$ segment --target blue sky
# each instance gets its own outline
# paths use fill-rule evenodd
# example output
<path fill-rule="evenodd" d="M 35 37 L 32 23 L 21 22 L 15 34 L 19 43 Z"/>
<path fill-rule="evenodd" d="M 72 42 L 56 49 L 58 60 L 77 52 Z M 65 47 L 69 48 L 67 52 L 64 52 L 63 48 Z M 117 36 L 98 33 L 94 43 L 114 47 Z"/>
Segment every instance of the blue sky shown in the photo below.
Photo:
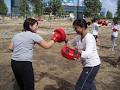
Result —
<path fill-rule="evenodd" d="M 108 10 L 112 12 L 114 14 L 116 12 L 117 6 L 117 0 L 100 0 L 102 3 L 102 8 L 105 8 L 107 12 L 107 10 Z M 73 5 L 77 5 L 77 2 L 78 0 L 73 0 L 74 2 L 70 4 Z M 80 5 L 81 4 L 83 0 L 79 0 L 80 1 Z M 65 1 L 67 0 L 63 0 Z"/>
<path fill-rule="evenodd" d="M 106 8 L 106 10 L 108 10 L 112 12 L 113 13 L 115 13 L 117 9 L 117 0 L 100 0 L 102 3 L 102 7 Z"/>
<path fill-rule="evenodd" d="M 114 14 L 116 11 L 117 6 L 116 3 L 117 5 L 117 0 L 99 0 L 102 2 L 102 6 L 104 9 L 105 7 L 107 11 L 108 10 L 112 12 Z M 8 7 L 8 11 L 10 12 L 10 4 L 11 0 L 5 0 L 5 4 L 6 3 Z M 72 3 L 68 3 L 71 5 L 77 5 L 77 0 L 73 0 L 75 2 Z M 80 5 L 81 3 L 81 2 L 84 0 L 80 0 Z M 67 0 L 63 0 L 65 1 Z M 71 0 L 71 1 L 72 1 L 72 0 Z"/>

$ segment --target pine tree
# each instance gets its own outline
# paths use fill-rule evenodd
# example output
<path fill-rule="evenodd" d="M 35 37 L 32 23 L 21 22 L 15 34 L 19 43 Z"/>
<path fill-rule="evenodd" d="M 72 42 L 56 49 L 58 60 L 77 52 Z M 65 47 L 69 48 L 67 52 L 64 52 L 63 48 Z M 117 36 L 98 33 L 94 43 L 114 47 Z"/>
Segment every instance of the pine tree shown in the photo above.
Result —
<path fill-rule="evenodd" d="M 27 0 L 21 0 L 19 8 L 20 14 L 22 16 L 28 18 L 26 17 L 30 14 L 29 5 L 29 1 Z"/>
<path fill-rule="evenodd" d="M 117 18 L 119 18 L 120 20 L 120 0 L 118 0 L 117 5 Z"/>
<path fill-rule="evenodd" d="M 106 18 L 108 19 L 112 19 L 113 17 L 112 12 L 108 11 L 107 10 Z"/>
<path fill-rule="evenodd" d="M 38 16 L 39 16 L 43 15 L 44 9 L 43 0 L 32 0 L 32 2 L 31 2 L 34 8 L 34 13 Z"/>
<path fill-rule="evenodd" d="M 98 15 L 99 14 L 101 10 L 102 4 L 100 1 L 101 0 L 84 0 L 84 3 L 86 7 L 85 16 L 89 17 Z"/>
<path fill-rule="evenodd" d="M 49 5 L 51 10 L 54 16 L 55 15 L 56 17 L 56 15 L 59 16 L 63 13 L 63 8 L 61 0 L 50 0 L 50 1 Z"/>
<path fill-rule="evenodd" d="M 0 15 L 7 15 L 7 11 L 8 11 L 7 7 L 4 1 L 5 0 L 0 0 Z"/>

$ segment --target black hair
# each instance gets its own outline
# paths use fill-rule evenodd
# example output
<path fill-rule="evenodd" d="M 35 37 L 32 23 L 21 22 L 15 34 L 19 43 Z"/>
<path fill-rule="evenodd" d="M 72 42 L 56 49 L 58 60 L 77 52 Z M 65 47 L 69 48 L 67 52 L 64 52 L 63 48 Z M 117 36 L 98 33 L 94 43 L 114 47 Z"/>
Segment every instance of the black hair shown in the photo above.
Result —
<path fill-rule="evenodd" d="M 95 22 L 99 19 L 97 18 L 93 18 L 92 21 L 93 24 Z"/>
<path fill-rule="evenodd" d="M 30 18 L 28 18 L 24 21 L 23 25 L 23 29 L 25 30 L 22 31 L 31 31 L 30 26 L 30 25 L 33 26 L 36 22 L 38 25 L 38 21 L 34 19 Z"/>
<path fill-rule="evenodd" d="M 118 18 L 114 17 L 116 18 L 113 18 L 113 21 L 114 25 L 118 24 Z"/>
<path fill-rule="evenodd" d="M 77 19 L 73 22 L 73 26 L 81 26 L 79 27 L 83 28 L 87 29 L 87 23 L 85 19 Z"/>

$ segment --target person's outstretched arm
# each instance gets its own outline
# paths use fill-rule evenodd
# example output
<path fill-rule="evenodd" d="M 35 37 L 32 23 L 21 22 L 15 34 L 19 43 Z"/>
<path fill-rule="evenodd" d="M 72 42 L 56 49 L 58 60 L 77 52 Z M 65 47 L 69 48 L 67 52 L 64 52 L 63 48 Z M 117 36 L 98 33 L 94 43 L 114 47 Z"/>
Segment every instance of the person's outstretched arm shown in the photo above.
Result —
<path fill-rule="evenodd" d="M 46 49 L 47 49 L 51 48 L 54 44 L 55 42 L 52 40 L 51 40 L 48 42 L 44 40 L 43 40 L 39 43 L 37 44 Z"/>

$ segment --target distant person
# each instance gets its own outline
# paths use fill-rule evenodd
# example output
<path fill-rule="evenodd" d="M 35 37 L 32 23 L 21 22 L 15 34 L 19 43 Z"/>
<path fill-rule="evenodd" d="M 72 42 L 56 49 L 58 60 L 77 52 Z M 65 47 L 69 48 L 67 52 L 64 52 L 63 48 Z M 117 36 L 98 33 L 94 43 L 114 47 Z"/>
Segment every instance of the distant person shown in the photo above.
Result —
<path fill-rule="evenodd" d="M 75 86 L 75 90 L 96 90 L 96 87 L 94 81 L 97 73 L 98 73 L 100 66 L 101 63 L 100 58 L 98 54 L 96 45 L 96 41 L 94 37 L 91 33 L 88 33 L 87 28 L 87 22 L 83 19 L 78 19 L 73 22 L 73 27 L 77 34 L 77 36 L 68 42 L 68 45 L 78 49 L 78 52 L 81 53 L 80 58 L 81 62 L 83 66 L 83 69 L 79 78 Z"/>
<path fill-rule="evenodd" d="M 37 44 L 41 47 L 47 49 L 51 48 L 54 44 L 54 43 L 58 41 L 60 39 L 56 36 L 58 35 L 53 35 L 52 40 L 51 40 L 48 42 L 46 41 L 40 36 L 36 33 L 38 28 L 38 24 L 37 20 L 30 18 L 29 18 L 25 20 L 23 26 L 24 29 L 23 32 L 21 32 L 15 35 L 12 40 L 9 46 L 9 48 L 12 52 L 13 50 L 11 61 L 11 66 L 17 82 L 20 88 L 20 90 L 34 90 L 34 76 L 32 63 L 33 49 L 34 45 Z"/>
<path fill-rule="evenodd" d="M 111 29 L 112 29 L 111 36 L 112 45 L 112 49 L 110 50 L 114 51 L 114 50 L 117 45 L 118 33 L 120 30 L 120 24 L 119 26 L 118 21 L 116 17 L 115 19 L 114 17 L 113 22 Z"/>
<path fill-rule="evenodd" d="M 92 21 L 93 25 L 92 23 L 92 33 L 95 38 L 97 45 L 99 44 L 98 41 L 99 43 L 98 39 L 100 28 L 99 29 L 100 25 L 99 26 L 98 21 L 95 17 Z M 100 48 L 98 47 L 97 47 L 98 49 Z"/>

